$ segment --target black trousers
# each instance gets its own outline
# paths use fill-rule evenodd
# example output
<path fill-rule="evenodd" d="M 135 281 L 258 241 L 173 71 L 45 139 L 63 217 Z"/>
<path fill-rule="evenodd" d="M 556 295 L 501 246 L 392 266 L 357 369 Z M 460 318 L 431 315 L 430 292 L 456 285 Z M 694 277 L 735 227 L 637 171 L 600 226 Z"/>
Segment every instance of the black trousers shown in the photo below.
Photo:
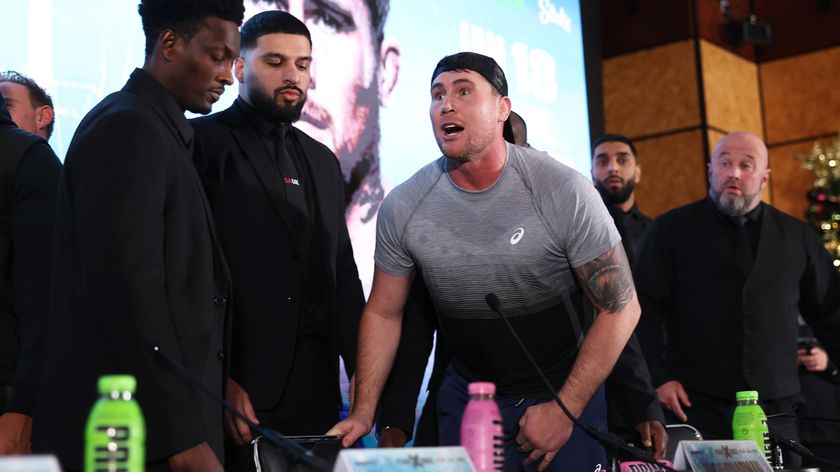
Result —
<path fill-rule="evenodd" d="M 302 337 L 297 340 L 293 363 L 285 389 L 279 401 L 270 409 L 255 411 L 261 426 L 273 429 L 287 436 L 302 435 L 322 435 L 338 422 L 341 408 L 341 399 L 338 381 L 338 374 L 335 370 L 335 355 L 326 339 L 314 337 Z M 235 471 L 255 471 L 252 445 L 237 446 L 230 442 L 226 442 L 226 470 Z"/>
<path fill-rule="evenodd" d="M 732 429 L 731 424 L 736 404 L 734 396 L 730 399 L 722 399 L 710 396 L 694 391 L 686 390 L 693 407 L 683 408 L 687 416 L 686 423 L 698 429 L 705 440 L 723 440 L 732 439 Z M 795 413 L 796 409 L 801 405 L 802 401 L 799 395 L 769 400 L 760 400 L 759 402 L 768 418 L 768 427 L 771 433 L 793 440 L 799 440 L 797 420 L 788 416 L 773 416 L 781 414 Z M 783 456 L 785 468 L 801 466 L 801 458 L 797 455 L 785 451 Z M 666 416 L 668 423 L 683 423 L 670 412 L 666 410 Z"/>
<path fill-rule="evenodd" d="M 435 447 L 439 445 L 438 432 L 437 405 L 437 395 L 439 391 L 436 387 L 435 389 L 429 389 L 428 396 L 420 417 L 418 421 L 414 437 L 414 445 L 417 447 Z"/>

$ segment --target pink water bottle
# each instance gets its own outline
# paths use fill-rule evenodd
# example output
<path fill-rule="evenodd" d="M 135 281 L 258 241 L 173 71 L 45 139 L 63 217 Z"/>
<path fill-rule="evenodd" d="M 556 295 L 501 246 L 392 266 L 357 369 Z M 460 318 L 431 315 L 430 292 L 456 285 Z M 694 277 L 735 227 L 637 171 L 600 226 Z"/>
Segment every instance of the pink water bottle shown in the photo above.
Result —
<path fill-rule="evenodd" d="M 504 462 L 503 441 L 503 425 L 500 411 L 494 397 L 495 393 L 495 384 L 487 382 L 474 382 L 469 384 L 468 391 L 470 398 L 463 415 L 460 433 L 461 445 L 465 447 L 474 466 L 476 472 L 502 471 Z"/>

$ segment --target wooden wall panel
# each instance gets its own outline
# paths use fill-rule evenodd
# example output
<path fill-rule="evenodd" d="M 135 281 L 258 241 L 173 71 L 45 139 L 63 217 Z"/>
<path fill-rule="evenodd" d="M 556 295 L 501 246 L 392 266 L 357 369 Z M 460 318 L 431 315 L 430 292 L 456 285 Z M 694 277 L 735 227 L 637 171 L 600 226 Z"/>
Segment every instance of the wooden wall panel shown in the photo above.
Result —
<path fill-rule="evenodd" d="M 701 64 L 705 98 L 707 125 L 729 132 L 740 130 L 748 131 L 761 137 L 763 133 L 760 93 L 757 68 L 756 64 L 709 42 L 701 39 Z"/>
<path fill-rule="evenodd" d="M 773 28 L 773 39 L 769 45 L 733 44 L 727 36 L 726 21 L 717 0 L 602 0 L 602 30 L 605 127 L 611 132 L 619 132 L 636 139 L 644 175 L 637 194 L 641 209 L 652 216 L 706 195 L 707 184 L 704 148 L 710 152 L 724 133 L 742 129 L 763 137 L 770 147 L 771 179 L 761 198 L 801 219 L 808 204 L 805 194 L 814 185 L 811 173 L 801 168 L 795 153 L 810 151 L 814 139 L 840 131 L 840 82 L 837 72 L 840 61 L 840 0 L 781 2 L 777 0 L 730 0 L 731 18 L 740 20 L 752 13 Z M 703 100 L 702 105 L 693 38 L 700 38 Z M 705 110 L 705 123 L 700 111 Z"/>
<path fill-rule="evenodd" d="M 837 72 L 840 61 L 840 46 L 830 49 L 766 63 L 759 66 L 763 94 L 767 139 L 769 144 L 783 143 L 835 132 L 840 128 L 840 77 Z"/>
<path fill-rule="evenodd" d="M 811 172 L 802 168 L 799 160 L 795 157 L 797 153 L 809 153 L 815 143 L 809 140 L 798 143 L 780 146 L 770 147 L 771 182 L 773 197 L 773 203 L 778 209 L 802 220 L 809 204 L 805 195 L 813 186 L 815 176 Z"/>
<path fill-rule="evenodd" d="M 704 197 L 707 193 L 707 183 L 703 153 L 702 133 L 698 130 L 694 130 L 661 137 L 636 141 L 639 162 L 642 168 L 642 178 L 636 192 L 636 199 L 642 212 L 653 218 L 671 209 Z"/>
<path fill-rule="evenodd" d="M 700 125 L 699 98 L 693 41 L 688 40 L 603 60 L 603 91 L 606 130 L 631 136 L 644 136 Z"/>

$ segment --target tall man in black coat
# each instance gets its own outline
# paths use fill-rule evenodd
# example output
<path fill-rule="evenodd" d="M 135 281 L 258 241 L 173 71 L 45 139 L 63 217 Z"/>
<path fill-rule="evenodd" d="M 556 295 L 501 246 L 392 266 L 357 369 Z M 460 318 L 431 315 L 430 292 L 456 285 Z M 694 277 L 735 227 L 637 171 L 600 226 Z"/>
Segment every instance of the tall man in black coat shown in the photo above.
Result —
<path fill-rule="evenodd" d="M 254 420 L 287 434 L 323 434 L 338 419 L 341 403 L 338 381 L 340 354 L 350 375 L 354 372 L 358 325 L 364 300 L 344 217 L 344 184 L 337 159 L 331 151 L 290 124 L 299 118 L 310 82 L 311 42 L 309 31 L 302 22 L 287 12 L 267 11 L 250 18 L 241 29 L 242 53 L 234 68 L 240 86 L 240 96 L 229 109 L 194 122 L 206 159 L 195 161 L 203 179 L 234 280 L 234 334 L 227 399 Z M 231 471 L 253 466 L 252 454 L 245 445 L 252 438 L 248 427 L 242 421 L 226 416 L 226 430 L 241 460 L 228 463 Z"/>
<path fill-rule="evenodd" d="M 227 270 L 215 233 L 209 207 L 193 163 L 194 131 L 182 113 L 186 110 L 206 114 L 232 80 L 231 67 L 240 50 L 237 28 L 245 13 L 241 0 L 210 0 L 205 2 L 162 0 L 141 0 L 139 11 L 146 36 L 146 58 L 142 69 L 135 70 L 122 90 L 106 97 L 82 121 L 69 148 L 57 195 L 52 298 L 42 384 L 33 423 L 33 449 L 57 454 L 66 470 L 81 470 L 85 420 L 97 397 L 97 380 L 100 375 L 117 373 L 134 374 L 138 382 L 136 397 L 146 420 L 146 470 L 220 470 L 223 452 L 222 411 L 218 404 L 189 382 L 152 349 L 156 347 L 217 393 L 223 391 L 225 347 L 229 321 L 226 303 L 230 288 Z"/>
<path fill-rule="evenodd" d="M 55 193 L 62 164 L 44 139 L 17 127 L 7 110 L 4 94 L 0 93 L 0 414 L 0 455 L 28 453 L 30 449 L 31 419 L 39 378 L 44 326 L 48 313 L 49 269 Z"/>
<path fill-rule="evenodd" d="M 798 403 L 800 389 L 797 366 L 797 315 L 801 314 L 833 357 L 840 349 L 840 279 L 817 233 L 809 226 L 760 201 L 761 191 L 769 179 L 767 146 L 757 137 L 743 131 L 727 135 L 716 145 L 708 168 L 710 197 L 665 213 L 651 223 L 633 269 L 643 309 L 638 331 L 661 404 L 681 420 L 697 427 L 706 438 L 731 438 L 731 419 L 737 390 L 756 390 L 768 415 L 792 412 Z M 770 419 L 770 432 L 790 438 L 798 436 L 793 418 L 783 416 Z"/>

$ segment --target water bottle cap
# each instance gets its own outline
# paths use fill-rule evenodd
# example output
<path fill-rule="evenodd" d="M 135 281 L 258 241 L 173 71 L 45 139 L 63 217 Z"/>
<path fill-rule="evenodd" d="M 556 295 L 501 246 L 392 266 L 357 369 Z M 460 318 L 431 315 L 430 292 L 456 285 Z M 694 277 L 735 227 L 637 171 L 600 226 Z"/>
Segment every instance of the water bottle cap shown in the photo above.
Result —
<path fill-rule="evenodd" d="M 491 382 L 473 382 L 468 385 L 468 395 L 494 395 L 496 390 L 495 384 Z"/>
<path fill-rule="evenodd" d="M 131 375 L 104 375 L 99 378 L 98 385 L 98 390 L 101 395 L 107 395 L 114 391 L 135 393 L 137 383 L 135 377 Z"/>
<path fill-rule="evenodd" d="M 758 392 L 753 390 L 754 391 L 742 391 L 736 392 L 736 401 L 758 401 Z"/>

